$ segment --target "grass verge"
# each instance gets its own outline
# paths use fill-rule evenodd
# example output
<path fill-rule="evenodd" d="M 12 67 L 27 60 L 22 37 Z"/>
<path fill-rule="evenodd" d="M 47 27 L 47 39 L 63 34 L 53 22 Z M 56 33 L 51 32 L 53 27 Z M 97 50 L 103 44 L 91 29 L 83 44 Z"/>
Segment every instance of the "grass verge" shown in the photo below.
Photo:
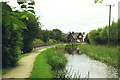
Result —
<path fill-rule="evenodd" d="M 30 78 L 52 78 L 53 76 L 52 77 L 51 73 L 50 69 L 51 71 L 51 66 L 47 64 L 46 54 L 47 50 L 45 51 L 44 51 L 40 54 L 38 55 L 34 63 L 34 67 L 31 75 Z"/>
<path fill-rule="evenodd" d="M 108 48 L 107 46 L 97 45 L 83 44 L 79 45 L 79 47 L 81 52 L 86 54 L 91 57 L 97 60 L 99 60 L 108 64 L 116 67 L 117 65 L 118 67 L 118 54 L 119 56 L 118 51 L 118 47 L 112 47 Z"/>
<path fill-rule="evenodd" d="M 55 73 L 57 69 L 58 70 L 65 68 L 66 62 L 67 62 L 66 58 L 63 53 L 63 48 L 65 47 L 58 45 L 60 46 L 53 47 L 48 49 L 44 51 L 40 54 L 38 55 L 34 63 L 34 67 L 31 75 L 30 78 L 56 78 L 57 73 Z"/>

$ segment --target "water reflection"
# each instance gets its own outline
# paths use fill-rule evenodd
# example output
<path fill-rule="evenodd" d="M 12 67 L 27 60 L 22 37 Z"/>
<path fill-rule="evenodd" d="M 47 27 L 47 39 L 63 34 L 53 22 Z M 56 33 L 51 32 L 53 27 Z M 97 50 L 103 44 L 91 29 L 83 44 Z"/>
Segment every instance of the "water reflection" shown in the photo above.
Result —
<path fill-rule="evenodd" d="M 80 49 L 76 47 L 78 46 L 66 46 L 65 49 L 66 52 L 70 54 L 81 54 L 80 50 L 78 50 Z"/>
<path fill-rule="evenodd" d="M 89 73 L 89 78 L 118 78 L 118 73 L 116 68 L 109 66 L 99 61 L 91 59 L 90 57 L 85 54 L 79 54 L 81 53 L 78 49 L 77 47 L 73 47 L 69 46 L 70 47 L 66 47 L 65 49 L 68 54 L 65 54 L 66 58 L 67 56 L 68 62 L 66 66 L 66 69 L 72 77 L 78 73 L 80 73 L 80 77 L 82 78 L 86 78 L 84 77 L 88 76 L 88 71 Z M 71 69 L 72 67 L 72 71 Z"/>

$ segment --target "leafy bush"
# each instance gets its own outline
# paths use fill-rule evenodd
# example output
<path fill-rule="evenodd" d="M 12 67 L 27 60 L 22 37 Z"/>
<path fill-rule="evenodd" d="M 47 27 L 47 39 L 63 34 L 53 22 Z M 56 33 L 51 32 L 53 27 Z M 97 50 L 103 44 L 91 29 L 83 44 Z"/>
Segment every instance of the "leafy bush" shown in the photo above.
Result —
<path fill-rule="evenodd" d="M 67 61 L 64 55 L 63 56 L 63 51 L 60 51 L 59 48 L 55 49 L 57 48 L 53 48 L 49 49 L 47 56 L 48 61 L 47 59 L 48 64 L 52 67 L 52 70 L 59 70 L 65 68 L 66 63 Z"/>
<path fill-rule="evenodd" d="M 50 36 L 50 31 L 46 30 L 43 30 L 41 31 L 39 38 L 45 42 L 46 44 L 48 40 L 49 40 Z M 42 34 L 44 34 L 44 35 L 40 35 Z"/>
<path fill-rule="evenodd" d="M 110 28 L 110 44 L 113 45 L 117 45 L 118 43 L 118 28 L 119 30 L 118 25 L 118 21 L 117 23 L 113 22 L 112 23 L 112 24 Z"/>
<path fill-rule="evenodd" d="M 33 14 L 27 13 L 26 12 L 23 14 L 27 15 L 28 19 L 29 20 L 23 19 L 21 20 L 25 23 L 23 24 L 26 24 L 26 29 L 24 29 L 23 34 L 23 50 L 22 48 L 23 53 L 27 53 L 31 51 L 33 48 L 33 43 L 34 39 L 38 36 L 39 31 L 41 31 L 39 24 L 41 23 L 38 22 L 38 18 L 36 18 Z"/>
<path fill-rule="evenodd" d="M 109 26 L 105 26 L 107 27 L 104 27 L 102 31 L 100 33 L 100 37 L 102 41 L 101 40 L 101 44 L 107 44 L 108 39 L 107 28 Z"/>
<path fill-rule="evenodd" d="M 8 67 L 12 67 L 12 66 L 16 65 L 18 58 L 18 54 L 20 54 L 21 50 L 22 43 L 22 39 L 23 39 L 21 35 L 22 31 L 25 26 L 23 22 L 18 19 L 20 18 L 15 16 L 18 14 L 13 11 L 12 10 L 9 5 L 6 5 L 8 4 L 3 2 L 2 5 L 2 11 L 3 9 L 2 14 L 3 19 L 2 24 L 2 35 L 3 33 L 2 40 L 3 42 L 2 43 L 3 47 L 2 45 L 2 67 L 4 68 Z"/>
<path fill-rule="evenodd" d="M 93 30 L 89 32 L 88 37 L 89 40 L 91 44 L 106 44 L 104 45 L 108 44 L 108 26 L 105 26 L 103 29 Z M 120 28 L 120 23 L 119 25 L 120 21 L 119 19 L 118 22 L 114 23 L 116 22 L 112 22 L 112 25 L 110 27 L 110 45 L 117 45 L 120 40 L 120 38 L 118 34 L 120 32 L 118 32 Z"/>
<path fill-rule="evenodd" d="M 100 34 L 98 33 L 100 33 L 102 29 L 97 29 L 99 30 L 92 30 L 90 33 L 89 31 L 88 37 L 91 45 L 92 44 L 101 44 Z"/>
<path fill-rule="evenodd" d="M 33 41 L 34 47 L 39 47 L 43 45 L 45 45 L 45 44 L 42 40 L 38 39 L 36 39 Z"/>
<path fill-rule="evenodd" d="M 57 41 L 53 39 L 49 39 L 47 43 L 49 44 L 53 44 L 58 42 Z"/>
<path fill-rule="evenodd" d="M 32 50 L 33 46 L 33 41 L 36 37 L 38 32 L 41 30 L 39 25 L 38 18 L 36 18 L 36 16 L 32 13 L 30 13 L 26 11 L 21 11 L 23 12 L 16 10 L 18 11 L 12 11 L 11 7 L 6 3 L 5 2 L 1 2 L 0 4 L 2 4 L 2 18 L 3 16 L 2 25 L 2 35 L 3 33 L 2 39 L 3 43 L 2 50 L 2 64 L 3 68 L 7 67 L 11 67 L 15 65 L 16 65 L 16 64 L 18 60 L 18 54 L 19 54 L 23 51 L 25 53 L 30 52 Z"/>

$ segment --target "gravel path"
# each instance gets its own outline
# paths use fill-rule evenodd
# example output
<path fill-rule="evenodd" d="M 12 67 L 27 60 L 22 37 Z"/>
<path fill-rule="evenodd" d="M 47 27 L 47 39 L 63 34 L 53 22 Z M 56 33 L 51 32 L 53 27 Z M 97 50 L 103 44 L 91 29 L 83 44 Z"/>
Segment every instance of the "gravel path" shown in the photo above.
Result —
<path fill-rule="evenodd" d="M 34 64 L 35 58 L 43 51 L 47 49 L 45 48 L 40 50 L 39 50 L 35 52 L 31 53 L 27 56 L 26 56 L 19 60 L 19 65 L 8 72 L 6 74 L 2 75 L 2 78 L 29 78 L 29 77 L 31 74 Z"/>

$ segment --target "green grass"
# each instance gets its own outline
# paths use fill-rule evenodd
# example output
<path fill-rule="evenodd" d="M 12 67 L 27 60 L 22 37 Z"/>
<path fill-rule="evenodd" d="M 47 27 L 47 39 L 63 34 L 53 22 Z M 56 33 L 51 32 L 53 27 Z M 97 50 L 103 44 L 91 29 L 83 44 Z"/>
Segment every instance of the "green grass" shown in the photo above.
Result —
<path fill-rule="evenodd" d="M 108 48 L 107 46 L 97 45 L 83 44 L 79 45 L 79 47 L 81 52 L 86 54 L 91 57 L 97 60 L 99 60 L 103 62 L 108 63 L 110 65 L 117 66 L 118 64 L 118 47 L 112 47 Z"/>
<path fill-rule="evenodd" d="M 59 70 L 65 68 L 66 62 L 66 58 L 63 53 L 63 48 L 65 47 L 58 45 L 55 47 L 53 47 L 44 51 L 40 54 L 38 55 L 34 63 L 34 67 L 30 78 L 55 78 L 55 77 L 57 73 L 54 72 L 57 70 Z"/>
<path fill-rule="evenodd" d="M 34 67 L 30 78 L 52 78 L 53 77 L 51 73 L 51 67 L 52 66 L 48 65 L 46 57 L 46 53 L 47 51 L 48 50 L 44 51 L 40 54 L 38 55 L 34 63 Z"/>
<path fill-rule="evenodd" d="M 64 46 L 58 45 L 60 46 L 57 46 L 53 48 L 49 49 L 49 51 L 47 53 L 47 60 L 48 64 L 52 67 L 52 70 L 55 70 L 53 71 L 63 69 L 65 67 L 67 60 L 65 56 L 64 55 Z"/>

